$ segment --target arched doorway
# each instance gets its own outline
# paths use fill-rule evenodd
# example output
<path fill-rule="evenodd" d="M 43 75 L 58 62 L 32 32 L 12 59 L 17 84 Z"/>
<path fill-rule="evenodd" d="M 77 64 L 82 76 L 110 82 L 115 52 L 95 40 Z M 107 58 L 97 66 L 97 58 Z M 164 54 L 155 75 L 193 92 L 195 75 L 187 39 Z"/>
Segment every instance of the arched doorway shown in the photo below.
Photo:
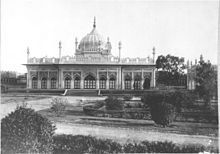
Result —
<path fill-rule="evenodd" d="M 71 87 L 71 78 L 70 77 L 66 77 L 64 81 L 64 88 L 66 89 L 70 89 Z"/>
<path fill-rule="evenodd" d="M 56 89 L 56 78 L 51 78 L 51 89 Z"/>
<path fill-rule="evenodd" d="M 88 75 L 84 80 L 84 89 L 95 89 L 96 87 L 96 82 L 95 77 L 91 76 L 93 75 Z"/>
<path fill-rule="evenodd" d="M 41 89 L 47 89 L 47 79 L 46 78 L 42 78 L 41 81 Z"/>
<path fill-rule="evenodd" d="M 37 79 L 38 78 L 34 77 L 32 79 L 32 89 L 37 89 L 38 83 L 37 84 Z"/>
<path fill-rule="evenodd" d="M 106 78 L 107 77 L 101 76 L 99 80 L 99 88 L 102 89 L 106 89 Z"/>
<path fill-rule="evenodd" d="M 144 89 L 150 89 L 150 79 L 149 78 L 145 78 L 143 86 Z"/>
<path fill-rule="evenodd" d="M 80 89 L 80 77 L 78 76 L 76 76 L 74 80 L 74 89 Z"/>

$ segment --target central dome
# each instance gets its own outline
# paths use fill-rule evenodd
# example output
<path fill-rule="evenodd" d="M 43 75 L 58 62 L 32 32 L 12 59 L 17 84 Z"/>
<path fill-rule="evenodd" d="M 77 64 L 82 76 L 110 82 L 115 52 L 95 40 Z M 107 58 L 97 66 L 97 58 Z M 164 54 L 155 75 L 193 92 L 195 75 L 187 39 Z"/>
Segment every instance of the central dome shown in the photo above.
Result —
<path fill-rule="evenodd" d="M 103 38 L 99 33 L 98 35 L 97 29 L 96 31 L 95 26 L 92 31 L 88 34 L 81 40 L 79 45 L 79 49 L 83 51 L 95 51 L 102 50 L 105 46 L 105 42 Z"/>
<path fill-rule="evenodd" d="M 96 52 L 110 51 L 111 49 L 111 45 L 108 39 L 107 44 L 101 35 L 97 32 L 96 27 L 96 22 L 94 17 L 94 22 L 92 31 L 84 37 L 82 39 L 79 44 L 78 49 L 79 52 L 89 52 L 87 51 Z"/>

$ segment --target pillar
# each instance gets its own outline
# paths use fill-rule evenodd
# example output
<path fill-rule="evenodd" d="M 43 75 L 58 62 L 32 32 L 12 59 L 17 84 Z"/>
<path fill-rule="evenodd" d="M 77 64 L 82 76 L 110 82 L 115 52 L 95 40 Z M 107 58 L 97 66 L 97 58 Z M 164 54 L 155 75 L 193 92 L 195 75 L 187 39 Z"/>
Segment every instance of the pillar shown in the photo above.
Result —
<path fill-rule="evenodd" d="M 143 89 L 144 80 L 143 69 L 141 69 L 141 88 L 143 91 L 144 87 Z"/>
<path fill-rule="evenodd" d="M 51 87 L 50 83 L 51 83 L 49 78 L 47 78 L 47 89 L 51 89 Z"/>
<path fill-rule="evenodd" d="M 122 89 L 124 90 L 125 89 L 124 84 L 124 76 L 123 69 L 121 74 L 122 80 L 121 78 L 122 82 L 121 80 L 122 85 Z"/>
<path fill-rule="evenodd" d="M 155 75 L 156 77 L 155 73 L 155 69 L 153 69 L 153 75 L 152 73 L 153 79 L 153 88 L 157 87 L 156 86 L 156 80 Z"/>
<path fill-rule="evenodd" d="M 98 75 L 99 72 L 97 68 L 96 77 L 96 89 L 99 89 L 99 73 Z"/>
<path fill-rule="evenodd" d="M 83 79 L 84 78 L 81 78 L 80 83 L 80 89 L 83 89 L 84 88 Z"/>
<path fill-rule="evenodd" d="M 107 71 L 106 82 L 106 89 L 109 89 L 109 80 L 108 69 L 107 67 Z"/>
<path fill-rule="evenodd" d="M 74 89 L 74 78 L 72 76 L 71 81 L 71 85 L 70 89 Z"/>
<path fill-rule="evenodd" d="M 134 73 L 132 71 L 132 76 L 131 85 L 131 89 L 134 89 L 134 85 L 133 87 L 134 83 Z"/>

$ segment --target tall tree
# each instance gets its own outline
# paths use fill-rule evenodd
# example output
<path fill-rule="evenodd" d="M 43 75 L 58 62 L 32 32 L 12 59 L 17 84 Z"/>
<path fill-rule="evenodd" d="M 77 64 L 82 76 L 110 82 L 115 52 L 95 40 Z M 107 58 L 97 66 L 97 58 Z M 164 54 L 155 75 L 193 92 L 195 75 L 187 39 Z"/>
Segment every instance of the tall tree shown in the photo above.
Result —
<path fill-rule="evenodd" d="M 159 70 L 170 72 L 179 73 L 183 73 L 185 68 L 184 59 L 183 57 L 179 58 L 180 57 L 173 56 L 169 54 L 167 56 L 163 56 L 163 55 L 158 56 L 157 60 L 156 61 L 156 68 Z"/>
<path fill-rule="evenodd" d="M 168 54 L 167 56 L 163 56 L 163 55 L 158 56 L 157 60 L 156 61 L 156 67 L 159 72 L 159 75 L 157 81 L 159 83 L 167 85 L 178 85 L 178 82 L 180 78 L 183 78 L 184 68 L 185 70 L 184 58 L 181 57 L 181 58 Z"/>
<path fill-rule="evenodd" d="M 195 79 L 196 83 L 196 87 L 195 91 L 198 93 L 200 97 L 204 99 L 206 105 L 210 105 L 211 100 L 213 96 L 217 96 L 217 72 L 214 67 L 210 62 L 206 62 L 202 59 L 200 59 L 199 64 L 196 68 L 196 74 Z"/>

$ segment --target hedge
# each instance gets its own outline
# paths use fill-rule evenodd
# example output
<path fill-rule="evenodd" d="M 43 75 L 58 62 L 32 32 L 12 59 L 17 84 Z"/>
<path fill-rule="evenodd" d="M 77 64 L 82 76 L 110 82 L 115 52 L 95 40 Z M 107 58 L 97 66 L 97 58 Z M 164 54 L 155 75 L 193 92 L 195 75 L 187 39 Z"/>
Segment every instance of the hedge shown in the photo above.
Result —
<path fill-rule="evenodd" d="M 132 143 L 120 144 L 114 141 L 107 139 L 98 139 L 94 137 L 90 136 L 85 136 L 79 135 L 75 136 L 69 135 L 56 135 L 58 136 L 54 136 L 54 142 L 55 146 L 54 149 L 54 154 L 67 153 L 65 154 L 72 153 L 101 153 L 99 154 L 108 153 L 195 153 L 207 151 L 210 152 L 214 152 L 218 153 L 218 149 L 216 149 L 212 147 L 206 147 L 202 145 L 198 144 L 182 145 L 178 145 L 171 142 L 165 141 L 164 142 L 158 141 L 159 142 L 152 141 L 154 142 L 145 141 L 138 143 Z"/>

